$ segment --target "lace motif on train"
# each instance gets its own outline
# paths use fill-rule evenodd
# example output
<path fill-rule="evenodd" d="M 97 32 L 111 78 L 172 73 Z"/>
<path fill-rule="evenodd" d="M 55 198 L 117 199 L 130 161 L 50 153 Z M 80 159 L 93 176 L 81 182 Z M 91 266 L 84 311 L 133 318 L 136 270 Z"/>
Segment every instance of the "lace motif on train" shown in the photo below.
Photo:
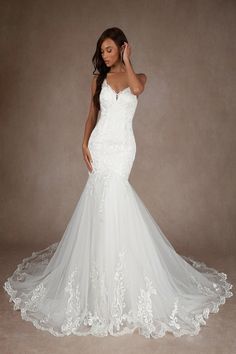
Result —
<path fill-rule="evenodd" d="M 230 297 L 234 294 L 230 290 L 233 286 L 226 281 L 227 277 L 226 273 L 219 273 L 215 269 L 207 267 L 203 262 L 198 262 L 189 257 L 182 256 L 197 269 L 208 271 L 215 274 L 219 285 L 215 284 L 215 291 L 199 284 L 194 277 L 192 277 L 193 283 L 199 289 L 201 293 L 207 295 L 216 293 L 220 287 L 224 289 L 224 295 L 219 295 L 218 301 L 204 308 L 200 314 L 191 314 L 192 331 L 181 328 L 181 323 L 179 323 L 178 313 L 180 310 L 182 319 L 184 314 L 180 297 L 176 297 L 173 303 L 173 308 L 169 315 L 169 322 L 163 322 L 160 318 L 155 318 L 153 310 L 153 297 L 157 294 L 157 290 L 153 285 L 152 281 L 147 274 L 143 273 L 144 286 L 140 288 L 137 297 L 137 306 L 136 311 L 126 310 L 126 301 L 125 297 L 126 291 L 126 257 L 128 253 L 126 249 L 119 253 L 114 273 L 113 294 L 110 311 L 111 316 L 109 316 L 108 307 L 108 290 L 105 284 L 104 272 L 97 269 L 96 262 L 92 264 L 90 275 L 91 283 L 97 294 L 95 307 L 95 311 L 81 308 L 80 288 L 75 277 L 79 275 L 79 269 L 75 268 L 69 276 L 65 291 L 68 297 L 66 311 L 66 320 L 59 330 L 49 326 L 51 315 L 50 311 L 42 320 L 37 320 L 27 314 L 28 311 L 37 311 L 37 310 L 47 294 L 47 290 L 42 282 L 23 299 L 17 298 L 17 292 L 13 290 L 10 284 L 10 278 L 4 283 L 4 288 L 10 296 L 9 302 L 13 301 L 15 310 L 20 309 L 22 318 L 32 322 L 38 329 L 47 330 L 55 336 L 62 336 L 71 334 L 84 335 L 88 333 L 98 336 L 102 336 L 110 334 L 117 336 L 134 331 L 137 327 L 140 333 L 147 338 L 151 337 L 155 338 L 164 336 L 167 331 L 173 332 L 174 336 L 178 337 L 184 334 L 195 335 L 199 334 L 200 326 L 205 324 L 210 312 L 219 312 L 219 305 L 225 304 L 225 299 Z M 55 243 L 50 246 L 41 254 L 42 251 L 37 252 L 33 252 L 31 257 L 25 258 L 22 263 L 18 265 L 17 269 L 13 275 L 14 279 L 24 279 L 24 271 L 26 270 L 30 260 L 34 258 L 38 261 L 47 262 L 59 243 Z M 110 317 L 110 321 L 105 320 Z"/>

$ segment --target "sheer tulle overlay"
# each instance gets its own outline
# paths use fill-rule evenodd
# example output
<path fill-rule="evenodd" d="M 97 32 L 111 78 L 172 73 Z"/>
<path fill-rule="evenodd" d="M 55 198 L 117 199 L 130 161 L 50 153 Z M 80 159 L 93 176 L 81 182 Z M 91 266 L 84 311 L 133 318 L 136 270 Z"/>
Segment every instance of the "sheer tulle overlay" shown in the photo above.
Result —
<path fill-rule="evenodd" d="M 19 310 L 23 319 L 32 322 L 36 328 L 48 331 L 56 336 L 75 335 L 86 335 L 105 336 L 109 334 L 117 336 L 132 332 L 136 329 L 147 338 L 156 338 L 164 336 L 168 331 L 177 337 L 184 335 L 198 335 L 201 325 L 205 325 L 209 314 L 218 312 L 220 305 L 225 303 L 226 298 L 233 296 L 232 285 L 227 280 L 227 275 L 190 257 L 182 256 L 176 252 L 128 180 L 136 152 L 136 146 L 132 126 L 132 122 L 138 100 L 128 87 L 117 94 L 105 80 L 100 94 L 101 114 L 89 140 L 89 146 L 93 160 L 93 171 L 89 173 L 88 179 L 61 240 L 44 249 L 33 253 L 30 257 L 23 259 L 15 271 L 4 283 L 4 288 L 10 296 L 10 301 L 14 302 L 14 309 Z"/>

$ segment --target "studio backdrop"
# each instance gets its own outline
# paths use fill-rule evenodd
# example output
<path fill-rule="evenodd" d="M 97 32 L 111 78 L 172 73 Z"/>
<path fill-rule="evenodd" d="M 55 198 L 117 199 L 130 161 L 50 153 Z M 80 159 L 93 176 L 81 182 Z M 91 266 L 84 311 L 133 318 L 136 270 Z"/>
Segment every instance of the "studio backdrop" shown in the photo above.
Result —
<path fill-rule="evenodd" d="M 137 155 L 130 177 L 130 181 L 168 238 L 178 250 L 186 254 L 217 253 L 225 255 L 235 253 L 236 208 L 235 129 L 235 1 L 199 1 L 195 0 L 167 1 L 89 1 L 85 3 L 76 1 L 59 2 L 11 1 L 1 5 L 1 35 L 0 39 L 1 61 L 0 109 L 1 173 L 1 243 L 9 246 L 30 244 L 35 249 L 60 239 L 87 180 L 88 172 L 81 150 L 84 128 L 91 97 L 91 82 L 93 74 L 92 57 L 98 35 L 108 27 L 116 26 L 124 30 L 131 46 L 131 61 L 135 72 L 147 74 L 147 83 L 144 93 L 140 95 L 138 107 L 134 119 L 134 130 L 137 146 Z"/>

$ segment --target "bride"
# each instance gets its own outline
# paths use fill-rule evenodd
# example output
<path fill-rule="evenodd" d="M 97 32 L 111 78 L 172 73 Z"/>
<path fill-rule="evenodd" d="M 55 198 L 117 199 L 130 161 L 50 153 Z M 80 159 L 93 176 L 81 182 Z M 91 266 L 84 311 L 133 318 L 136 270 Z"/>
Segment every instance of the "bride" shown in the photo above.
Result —
<path fill-rule="evenodd" d="M 98 40 L 93 60 L 95 74 L 91 84 L 91 105 L 85 127 L 82 149 L 85 163 L 88 170 L 88 178 L 69 222 L 60 241 L 54 243 L 22 260 L 13 274 L 6 279 L 4 287 L 14 305 L 14 310 L 19 310 L 23 320 L 31 321 L 36 328 L 47 331 L 56 336 L 74 335 L 117 336 L 137 331 L 148 339 L 162 337 L 168 332 L 177 337 L 184 335 L 197 335 L 211 313 L 217 313 L 221 304 L 234 294 L 229 290 L 233 287 L 227 280 L 227 275 L 192 258 L 179 255 L 174 249 L 130 183 L 129 178 L 136 152 L 136 144 L 132 126 L 133 119 L 140 95 L 144 90 L 147 78 L 144 73 L 135 74 L 130 60 L 131 48 L 122 30 L 114 27 L 104 31 Z"/>

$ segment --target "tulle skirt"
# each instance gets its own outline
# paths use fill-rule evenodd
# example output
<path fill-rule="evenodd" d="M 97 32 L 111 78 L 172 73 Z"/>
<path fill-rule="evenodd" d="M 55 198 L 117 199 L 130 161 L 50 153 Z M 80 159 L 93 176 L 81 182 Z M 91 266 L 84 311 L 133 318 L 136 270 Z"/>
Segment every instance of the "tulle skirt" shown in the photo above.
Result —
<path fill-rule="evenodd" d="M 15 271 L 4 283 L 4 288 L 10 296 L 10 301 L 14 302 L 14 309 L 19 310 L 23 319 L 32 322 L 35 327 L 48 331 L 56 336 L 75 335 L 86 335 L 105 336 L 109 334 L 117 336 L 132 332 L 136 329 L 147 338 L 159 338 L 170 332 L 175 336 L 190 335 L 198 335 L 201 325 L 205 325 L 209 314 L 218 312 L 221 304 L 234 294 L 229 290 L 233 287 L 227 280 L 227 275 L 190 257 L 182 256 L 176 252 L 128 180 L 115 173 L 104 178 L 97 173 L 90 173 L 87 182 L 68 224 L 60 241 L 52 244 L 48 247 L 33 253 L 30 257 L 23 259 Z"/>

